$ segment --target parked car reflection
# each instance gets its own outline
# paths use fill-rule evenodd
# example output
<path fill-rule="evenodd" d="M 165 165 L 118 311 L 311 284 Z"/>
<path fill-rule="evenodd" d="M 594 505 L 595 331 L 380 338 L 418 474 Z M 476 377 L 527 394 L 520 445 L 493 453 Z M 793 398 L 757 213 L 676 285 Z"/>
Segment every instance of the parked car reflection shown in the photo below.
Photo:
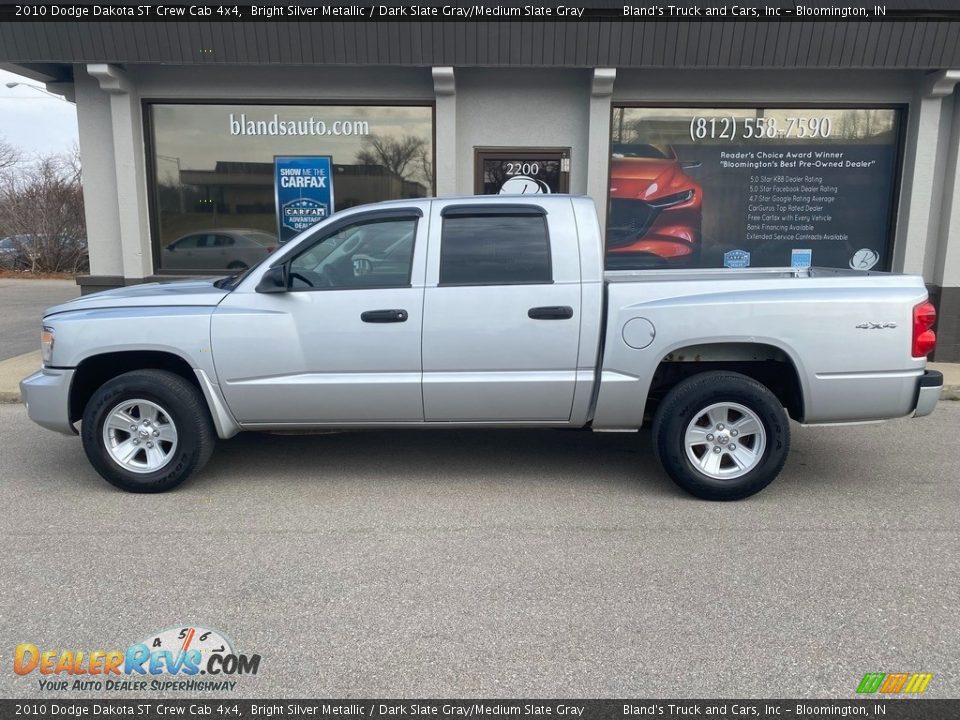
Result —
<path fill-rule="evenodd" d="M 216 228 L 218 229 L 201 230 L 182 236 L 164 247 L 161 254 L 161 267 L 166 270 L 220 270 L 241 271 L 256 264 L 277 247 L 277 236 L 255 229 L 233 228 Z"/>

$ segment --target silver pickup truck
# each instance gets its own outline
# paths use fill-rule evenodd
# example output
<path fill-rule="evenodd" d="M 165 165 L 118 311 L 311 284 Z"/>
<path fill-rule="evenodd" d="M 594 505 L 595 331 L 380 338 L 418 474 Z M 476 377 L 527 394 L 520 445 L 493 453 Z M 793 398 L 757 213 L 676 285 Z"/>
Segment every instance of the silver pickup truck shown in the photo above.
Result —
<path fill-rule="evenodd" d="M 140 285 L 91 295 L 48 309 L 42 323 L 43 368 L 20 383 L 31 419 L 48 429 L 80 435 L 89 461 L 106 480 L 127 491 L 152 492 L 170 490 L 205 465 L 218 438 L 229 438 L 243 430 L 353 428 L 546 427 L 635 432 L 650 420 L 658 459 L 677 485 L 702 498 L 731 501 L 758 492 L 775 478 L 785 463 L 790 441 L 789 417 L 806 424 L 862 422 L 932 413 L 941 392 L 942 375 L 925 369 L 935 315 L 921 278 L 873 272 L 806 269 L 669 270 L 604 272 L 603 240 L 591 199 L 557 196 L 479 197 L 396 201 L 341 211 L 283 246 L 258 265 L 233 278 Z"/>

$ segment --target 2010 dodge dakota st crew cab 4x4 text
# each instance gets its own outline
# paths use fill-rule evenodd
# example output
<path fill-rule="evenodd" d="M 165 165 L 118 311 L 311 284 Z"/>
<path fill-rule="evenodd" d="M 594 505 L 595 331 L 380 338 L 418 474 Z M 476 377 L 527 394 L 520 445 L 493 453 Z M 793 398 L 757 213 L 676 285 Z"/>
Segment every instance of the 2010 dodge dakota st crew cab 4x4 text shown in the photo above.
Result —
<path fill-rule="evenodd" d="M 790 440 L 789 416 L 802 423 L 841 423 L 930 414 L 940 396 L 942 375 L 924 369 L 934 342 L 934 311 L 921 278 L 882 273 L 810 269 L 604 271 L 603 241 L 591 199 L 556 195 L 394 201 L 341 211 L 283 246 L 255 267 L 234 278 L 140 285 L 91 295 L 49 309 L 43 321 L 43 368 L 20 384 L 32 420 L 64 434 L 80 432 L 86 454 L 101 476 L 126 491 L 151 492 L 173 488 L 204 465 L 219 438 L 245 431 L 296 428 L 551 427 L 635 432 L 650 418 L 658 458 L 675 482 L 698 497 L 721 500 L 744 498 L 769 485 L 785 464 Z"/>

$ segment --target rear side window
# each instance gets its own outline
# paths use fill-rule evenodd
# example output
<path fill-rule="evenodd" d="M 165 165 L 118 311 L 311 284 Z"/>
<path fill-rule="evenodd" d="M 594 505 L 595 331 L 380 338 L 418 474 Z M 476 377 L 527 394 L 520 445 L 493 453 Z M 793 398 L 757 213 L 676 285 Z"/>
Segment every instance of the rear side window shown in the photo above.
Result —
<path fill-rule="evenodd" d="M 552 276 L 546 218 L 539 214 L 526 214 L 520 215 L 502 214 L 458 215 L 443 218 L 439 281 L 441 285 L 475 285 L 551 283 Z"/>

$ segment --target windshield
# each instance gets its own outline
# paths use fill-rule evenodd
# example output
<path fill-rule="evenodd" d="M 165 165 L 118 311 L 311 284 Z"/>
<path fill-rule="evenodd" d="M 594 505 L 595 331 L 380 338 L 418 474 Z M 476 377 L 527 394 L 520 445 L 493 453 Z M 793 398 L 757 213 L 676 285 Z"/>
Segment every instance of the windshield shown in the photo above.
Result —
<path fill-rule="evenodd" d="M 676 157 L 672 147 L 668 145 L 644 144 L 614 144 L 612 151 L 613 157 L 653 159 L 675 159 Z"/>

